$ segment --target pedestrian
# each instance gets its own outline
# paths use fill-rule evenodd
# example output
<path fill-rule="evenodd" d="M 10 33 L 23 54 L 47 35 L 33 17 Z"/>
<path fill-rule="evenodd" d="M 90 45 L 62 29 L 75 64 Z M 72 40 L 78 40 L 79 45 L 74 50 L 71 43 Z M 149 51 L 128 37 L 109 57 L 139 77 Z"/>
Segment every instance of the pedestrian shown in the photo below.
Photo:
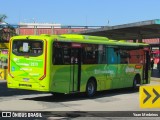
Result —
<path fill-rule="evenodd" d="M 151 70 L 153 70 L 154 66 L 154 60 L 152 58 L 151 63 Z"/>

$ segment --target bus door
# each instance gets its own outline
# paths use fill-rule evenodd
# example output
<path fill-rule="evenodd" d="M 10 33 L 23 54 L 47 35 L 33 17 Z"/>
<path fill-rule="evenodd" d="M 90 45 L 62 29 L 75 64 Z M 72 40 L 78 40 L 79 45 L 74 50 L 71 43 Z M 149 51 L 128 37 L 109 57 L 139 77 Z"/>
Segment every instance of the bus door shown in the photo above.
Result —
<path fill-rule="evenodd" d="M 70 92 L 76 92 L 80 91 L 80 86 L 81 72 L 81 48 L 72 47 L 71 50 L 71 57 L 70 72 L 70 79 L 71 77 L 70 84 Z"/>

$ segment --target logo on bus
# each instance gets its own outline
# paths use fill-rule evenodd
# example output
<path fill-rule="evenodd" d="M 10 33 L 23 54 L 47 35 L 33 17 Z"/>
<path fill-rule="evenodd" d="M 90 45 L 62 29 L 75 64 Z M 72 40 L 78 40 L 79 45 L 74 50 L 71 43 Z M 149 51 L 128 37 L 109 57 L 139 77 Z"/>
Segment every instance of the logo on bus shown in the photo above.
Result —
<path fill-rule="evenodd" d="M 114 71 L 110 70 L 98 70 L 96 69 L 94 70 L 95 74 L 114 74 Z"/>
<path fill-rule="evenodd" d="M 133 71 L 136 70 L 132 67 L 127 67 L 125 71 L 127 73 L 135 72 Z"/>

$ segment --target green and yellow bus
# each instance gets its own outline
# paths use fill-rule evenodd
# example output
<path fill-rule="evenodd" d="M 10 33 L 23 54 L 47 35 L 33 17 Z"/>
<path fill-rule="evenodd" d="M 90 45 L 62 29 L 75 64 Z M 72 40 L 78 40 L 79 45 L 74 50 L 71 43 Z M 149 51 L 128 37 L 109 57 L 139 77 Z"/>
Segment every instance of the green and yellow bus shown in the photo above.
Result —
<path fill-rule="evenodd" d="M 82 35 L 71 34 L 57 35 L 47 35 L 43 34 L 38 36 L 30 35 L 32 36 L 16 36 L 11 38 L 10 42 L 8 64 L 8 78 L 7 82 L 8 88 L 14 88 L 30 90 L 43 91 L 54 93 L 64 93 L 66 94 L 78 92 L 86 92 L 88 96 L 92 96 L 98 91 L 130 87 L 134 88 L 139 85 L 144 84 L 150 83 L 150 53 L 148 48 L 148 44 L 140 43 L 131 43 L 123 41 L 111 40 L 105 37 L 101 37 Z"/>

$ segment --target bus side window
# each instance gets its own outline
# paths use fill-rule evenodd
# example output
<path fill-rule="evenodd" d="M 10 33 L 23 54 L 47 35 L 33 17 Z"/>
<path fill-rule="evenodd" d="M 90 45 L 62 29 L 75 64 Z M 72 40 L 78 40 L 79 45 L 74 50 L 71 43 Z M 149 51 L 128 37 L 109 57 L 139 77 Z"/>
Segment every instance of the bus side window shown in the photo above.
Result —
<path fill-rule="evenodd" d="M 98 60 L 98 52 L 97 45 L 85 44 L 84 43 L 83 54 L 83 63 L 86 64 L 97 64 Z"/>
<path fill-rule="evenodd" d="M 130 54 L 129 50 L 123 50 L 123 49 L 119 51 L 120 57 L 120 63 L 122 64 L 126 64 L 131 63 L 129 62 L 131 57 Z"/>
<path fill-rule="evenodd" d="M 134 49 L 129 51 L 130 53 L 131 58 L 130 56 L 130 62 L 131 64 L 135 64 L 136 63 L 137 64 L 138 63 L 142 64 L 144 61 L 144 53 L 143 49 L 135 50 Z"/>
<path fill-rule="evenodd" d="M 98 62 L 99 64 L 103 64 L 107 63 L 106 60 L 106 47 L 103 45 L 99 45 L 98 48 Z"/>
<path fill-rule="evenodd" d="M 112 47 L 108 47 L 107 50 L 107 63 L 110 64 L 119 64 L 120 63 L 120 59 L 119 50 Z"/>
<path fill-rule="evenodd" d="M 69 65 L 70 63 L 70 56 L 71 52 L 70 54 L 71 50 L 70 47 L 70 43 L 60 42 L 55 42 L 54 44 L 53 42 L 53 46 L 52 59 L 52 63 L 55 65 Z"/>
<path fill-rule="evenodd" d="M 63 52 L 62 54 L 63 50 L 62 52 L 63 48 L 56 48 L 55 46 L 53 53 L 53 64 L 58 65 L 63 65 Z"/>
<path fill-rule="evenodd" d="M 65 65 L 71 64 L 70 63 L 70 51 L 72 51 L 68 48 L 63 48 L 63 57 L 64 61 L 63 59 Z"/>

